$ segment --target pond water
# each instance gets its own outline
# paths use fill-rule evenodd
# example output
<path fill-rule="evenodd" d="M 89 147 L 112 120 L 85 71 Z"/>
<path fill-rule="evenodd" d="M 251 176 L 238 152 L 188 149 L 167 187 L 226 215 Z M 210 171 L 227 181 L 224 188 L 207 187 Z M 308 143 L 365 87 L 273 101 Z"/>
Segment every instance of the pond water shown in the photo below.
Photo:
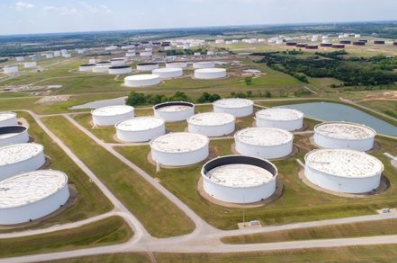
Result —
<path fill-rule="evenodd" d="M 357 123 L 364 124 L 374 129 L 379 133 L 389 135 L 397 136 L 397 127 L 390 124 L 384 121 L 364 112 L 352 107 L 346 105 L 334 103 L 322 102 L 316 102 L 312 103 L 285 105 L 279 107 L 295 109 L 305 113 L 306 116 L 321 120 L 328 121 L 345 121 Z"/>
<path fill-rule="evenodd" d="M 71 107 L 70 109 L 74 110 L 83 109 L 94 109 L 103 107 L 108 106 L 121 105 L 125 105 L 125 99 L 128 97 L 121 97 L 119 98 L 103 100 L 100 100 L 91 102 L 84 104 Z"/>

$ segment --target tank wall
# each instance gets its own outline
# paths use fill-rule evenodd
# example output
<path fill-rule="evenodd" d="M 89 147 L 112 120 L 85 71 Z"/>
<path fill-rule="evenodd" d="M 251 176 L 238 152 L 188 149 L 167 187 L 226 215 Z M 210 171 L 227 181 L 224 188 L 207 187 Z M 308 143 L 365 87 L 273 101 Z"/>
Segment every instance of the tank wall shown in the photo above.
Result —
<path fill-rule="evenodd" d="M 32 220 L 38 219 L 48 215 L 57 210 L 66 203 L 70 196 L 68 185 L 66 185 L 56 193 L 48 197 L 37 202 L 28 204 L 24 206 L 12 208 L 4 209 L 0 209 L 0 225 L 9 225 L 23 223 L 28 222 Z"/>
<path fill-rule="evenodd" d="M 260 158 L 268 159 L 272 159 L 281 158 L 287 156 L 292 153 L 293 147 L 293 143 L 292 139 L 290 142 L 280 145 L 274 146 L 259 146 L 247 144 L 236 139 L 235 143 L 236 151 L 241 154 Z"/>
<path fill-rule="evenodd" d="M 152 71 L 152 70 L 160 68 L 159 67 L 159 65 L 157 64 L 153 65 L 137 65 L 137 70 L 140 71 Z"/>
<path fill-rule="evenodd" d="M 380 173 L 375 176 L 367 178 L 351 178 L 339 177 L 326 174 L 313 169 L 309 165 L 305 165 L 305 176 L 310 182 L 323 188 L 329 190 L 336 192 L 349 193 L 362 193 L 369 192 L 378 187 L 380 183 L 381 175 Z"/>
<path fill-rule="evenodd" d="M 314 142 L 319 146 L 323 148 L 334 149 L 351 149 L 361 151 L 367 151 L 373 148 L 374 142 L 374 137 L 370 138 L 360 139 L 362 140 L 346 140 L 334 138 L 329 137 L 319 133 L 315 133 L 314 136 Z"/>
<path fill-rule="evenodd" d="M 214 68 L 215 66 L 215 62 L 207 62 L 203 63 L 193 63 L 193 68 L 196 69 L 210 68 Z"/>
<path fill-rule="evenodd" d="M 8 138 L 2 139 L 0 139 L 0 147 L 3 147 L 9 145 L 16 144 L 25 143 L 29 142 L 30 139 L 27 130 L 25 130 L 25 131 L 14 136 Z"/>
<path fill-rule="evenodd" d="M 45 163 L 45 157 L 43 152 L 42 152 L 37 155 L 31 158 L 18 163 L 10 164 L 6 166 L 0 167 L 0 181 L 8 178 L 12 176 L 27 172 L 29 172 L 37 170 L 42 167 Z"/>
<path fill-rule="evenodd" d="M 109 68 L 108 73 L 112 75 L 127 74 L 132 72 L 132 68 L 130 67 L 126 68 L 118 69 L 113 69 Z"/>
<path fill-rule="evenodd" d="M 177 77 L 179 77 L 183 75 L 183 71 L 181 70 L 182 71 L 170 72 L 157 72 L 153 71 L 153 74 L 159 75 L 161 77 L 159 78 L 165 79 Z"/>
<path fill-rule="evenodd" d="M 154 110 L 154 116 L 157 117 L 164 119 L 167 122 L 175 122 L 184 121 L 194 115 L 194 107 L 192 107 L 188 110 L 175 112 L 168 112 L 156 110 Z"/>
<path fill-rule="evenodd" d="M 195 78 L 200 79 L 215 79 L 222 78 L 226 77 L 226 71 L 216 72 L 209 73 L 207 72 L 203 72 L 195 71 L 194 74 Z"/>
<path fill-rule="evenodd" d="M 203 179 L 203 186 L 206 193 L 216 199 L 227 202 L 234 203 L 240 203 L 240 204 L 257 202 L 265 199 L 271 196 L 275 192 L 276 188 L 276 178 L 267 183 L 260 186 L 247 188 L 234 188 L 221 185 L 215 183 L 211 181 L 204 176 Z"/>
<path fill-rule="evenodd" d="M 117 128 L 116 135 L 117 133 L 117 138 L 125 142 L 144 142 L 152 140 L 166 133 L 165 125 L 161 125 L 163 126 L 157 127 L 158 128 L 142 131 L 126 131 L 118 130 Z"/>
<path fill-rule="evenodd" d="M 184 69 L 187 68 L 188 64 L 187 66 L 187 63 L 166 63 L 166 68 L 180 68 Z"/>
<path fill-rule="evenodd" d="M 126 65 L 126 61 L 124 60 L 113 60 L 112 62 L 111 60 L 111 65 L 114 66 L 124 66 Z"/>
<path fill-rule="evenodd" d="M 151 154 L 153 160 L 163 165 L 170 166 L 183 166 L 195 164 L 200 162 L 204 160 L 208 157 L 209 153 L 209 147 L 208 145 L 196 151 L 189 152 L 183 153 L 166 153 L 158 151 L 152 149 Z"/>
<path fill-rule="evenodd" d="M 97 116 L 93 115 L 93 122 L 95 125 L 104 126 L 110 126 L 114 125 L 119 122 L 121 122 L 134 117 L 134 112 L 129 112 L 127 113 L 115 116 Z"/>
<path fill-rule="evenodd" d="M 157 79 L 138 80 L 125 80 L 125 86 L 130 87 L 134 87 L 138 88 L 141 87 L 145 87 L 157 85 L 161 82 L 161 79 L 159 78 L 155 78 Z"/>
<path fill-rule="evenodd" d="M 208 136 L 209 137 L 218 137 L 228 135 L 234 132 L 235 128 L 235 124 L 236 123 L 232 122 L 230 123 L 218 126 L 205 126 L 188 123 L 188 131 L 191 133 L 196 133 Z"/>
<path fill-rule="evenodd" d="M 248 106 L 240 108 L 225 108 L 214 105 L 213 107 L 214 111 L 214 112 L 223 113 L 228 113 L 233 115 L 236 117 L 245 117 L 251 115 L 253 112 L 253 105 Z"/>
<path fill-rule="evenodd" d="M 267 120 L 260 118 L 256 118 L 256 126 L 259 127 L 270 127 L 283 129 L 288 131 L 292 131 L 301 129 L 303 126 L 303 118 L 297 119 L 298 120 L 286 121 L 277 121 Z"/>

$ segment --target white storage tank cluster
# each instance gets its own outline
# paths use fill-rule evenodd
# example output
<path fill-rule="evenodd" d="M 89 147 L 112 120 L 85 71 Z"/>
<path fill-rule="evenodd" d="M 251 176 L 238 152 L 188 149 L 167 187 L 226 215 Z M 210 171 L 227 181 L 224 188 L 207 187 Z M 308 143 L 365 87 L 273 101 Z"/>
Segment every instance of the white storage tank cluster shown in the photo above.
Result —
<path fill-rule="evenodd" d="M 314 142 L 319 146 L 323 148 L 346 149 L 351 149 L 361 151 L 367 151 L 373 149 L 376 133 L 377 132 L 373 129 L 364 125 L 354 123 L 344 122 L 326 122 L 315 126 Z"/>
<path fill-rule="evenodd" d="M 70 196 L 68 185 L 68 177 L 62 172 L 50 170 L 41 170 L 22 174 L 0 181 L 0 225 L 10 225 L 24 223 L 49 215 L 58 209 L 66 203 Z"/>
<path fill-rule="evenodd" d="M 28 132 L 26 127 L 22 126 L 8 126 L 4 127 L 0 127 L 0 147 L 3 147 L 8 145 L 26 143 L 30 140 Z"/>
<path fill-rule="evenodd" d="M 44 150 L 43 146 L 38 144 L 32 143 L 25 143 L 23 144 L 16 144 L 5 146 L 0 149 L 0 181 L 21 173 L 26 172 L 37 170 L 45 164 L 45 158 L 43 150 Z"/>
<path fill-rule="evenodd" d="M 188 63 L 186 62 L 169 62 L 171 63 L 166 63 L 166 68 L 177 68 L 186 69 L 188 67 Z"/>
<path fill-rule="evenodd" d="M 263 201 L 273 195 L 277 186 L 277 178 L 278 172 L 276 166 L 267 160 L 254 157 L 244 156 L 225 156 L 216 158 L 206 163 L 203 167 L 201 173 L 203 180 L 203 187 L 205 192 L 212 197 L 216 199 L 224 202 L 242 204 L 246 204 Z"/>
<path fill-rule="evenodd" d="M 121 122 L 129 119 L 134 117 L 134 107 L 129 106 L 125 105 L 116 105 L 114 106 L 109 106 L 96 109 L 91 112 L 93 120 L 94 125 L 103 126 L 112 126 L 119 122 Z"/>
<path fill-rule="evenodd" d="M 207 112 L 205 113 L 201 113 L 194 115 L 187 120 L 188 124 L 188 128 L 189 132 L 194 133 L 202 134 L 211 137 L 218 137 L 227 135 L 233 133 L 235 129 L 235 118 L 233 115 L 226 113 Z"/>
<path fill-rule="evenodd" d="M 253 128 L 248 128 L 238 131 L 235 135 L 235 148 L 238 153 L 244 155 L 267 159 L 272 159 L 281 158 L 287 156 L 292 153 L 293 149 L 293 141 L 294 137 L 293 134 L 285 130 L 274 128 L 255 127 Z"/>
<path fill-rule="evenodd" d="M 160 118 L 148 116 L 143 117 L 136 117 L 116 124 L 116 130 L 117 138 L 122 141 L 127 142 L 143 142 L 150 141 L 160 136 L 165 134 L 166 130 L 165 125 L 165 121 Z"/>
<path fill-rule="evenodd" d="M 3 70 L 4 73 L 7 74 L 15 74 L 19 72 L 19 68 L 16 66 L 7 66 L 9 67 L 4 67 Z"/>
<path fill-rule="evenodd" d="M 93 71 L 93 68 L 97 65 L 93 64 L 84 64 L 79 66 L 79 71 L 82 72 L 89 72 Z"/>
<path fill-rule="evenodd" d="M 137 70 L 140 71 L 151 71 L 159 68 L 159 64 L 157 63 L 139 63 L 141 64 L 137 64 Z"/>
<path fill-rule="evenodd" d="M 204 62 L 197 62 L 193 63 L 193 68 L 196 69 L 202 69 L 211 68 L 215 68 L 216 64 L 214 61 L 208 61 Z"/>
<path fill-rule="evenodd" d="M 33 61 L 34 62 L 25 62 L 24 65 L 25 68 L 35 68 L 37 65 L 37 63 Z"/>
<path fill-rule="evenodd" d="M 152 72 L 152 74 L 160 76 L 161 79 L 169 79 L 173 78 L 180 77 L 183 75 L 183 69 L 181 68 L 162 68 L 158 69 L 154 69 Z"/>
<path fill-rule="evenodd" d="M 303 125 L 304 114 L 301 112 L 296 110 L 283 108 L 271 108 L 267 109 L 261 110 L 256 113 L 256 126 L 261 127 L 271 127 L 283 129 L 288 131 L 292 131 L 302 129 Z"/>
<path fill-rule="evenodd" d="M 157 85 L 161 83 L 161 79 L 159 75 L 147 74 L 138 74 L 140 75 L 135 75 L 129 76 L 124 79 L 124 85 L 127 87 L 133 87 L 137 88 L 148 87 Z"/>
<path fill-rule="evenodd" d="M 223 113 L 228 113 L 233 115 L 236 117 L 245 117 L 251 115 L 253 112 L 253 107 L 254 103 L 252 100 L 236 98 L 231 98 L 229 99 L 222 99 L 218 100 L 213 103 L 213 108 L 214 112 Z"/>
<path fill-rule="evenodd" d="M 189 118 L 194 115 L 195 110 L 195 106 L 193 103 L 180 101 L 181 102 L 174 101 L 170 101 L 172 102 L 167 102 L 158 104 L 153 107 L 154 112 L 154 116 L 164 119 L 167 122 L 176 122 L 185 121 Z"/>
<path fill-rule="evenodd" d="M 0 127 L 12 126 L 16 126 L 18 125 L 17 114 L 13 112 L 0 112 Z"/>
<path fill-rule="evenodd" d="M 129 66 L 126 65 L 122 66 L 112 66 L 108 68 L 108 70 L 109 74 L 114 75 L 119 75 L 132 73 L 132 68 Z"/>
<path fill-rule="evenodd" d="M 206 136 L 199 134 L 182 132 L 178 133 L 170 133 L 159 137 L 154 140 L 150 142 L 151 150 L 151 157 L 157 164 L 169 166 L 183 166 L 192 165 L 200 162 L 204 160 L 208 157 L 209 153 L 209 140 Z"/>
<path fill-rule="evenodd" d="M 369 192 L 379 187 L 381 179 L 381 175 L 383 171 L 384 167 L 381 161 L 374 157 L 363 152 L 346 149 L 320 149 L 309 152 L 305 157 L 305 177 L 312 183 L 322 188 L 339 193 L 349 193 L 356 194 Z"/>
<path fill-rule="evenodd" d="M 194 73 L 194 77 L 197 79 L 217 79 L 224 78 L 227 76 L 227 72 L 226 69 L 218 68 L 205 68 L 203 69 L 196 69 Z"/>

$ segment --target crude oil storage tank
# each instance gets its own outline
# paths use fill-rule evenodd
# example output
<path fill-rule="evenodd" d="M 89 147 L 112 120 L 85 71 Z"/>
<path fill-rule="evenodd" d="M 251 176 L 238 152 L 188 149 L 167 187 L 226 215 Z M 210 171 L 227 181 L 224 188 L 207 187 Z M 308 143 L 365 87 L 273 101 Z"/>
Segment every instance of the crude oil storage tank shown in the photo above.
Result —
<path fill-rule="evenodd" d="M 384 167 L 381 161 L 374 157 L 363 152 L 346 149 L 321 149 L 309 152 L 305 157 L 305 177 L 312 183 L 322 188 L 340 193 L 364 193 L 369 192 L 379 187 L 382 174 Z"/>
<path fill-rule="evenodd" d="M 25 62 L 24 65 L 25 68 L 35 68 L 37 65 L 37 63 L 33 61 L 34 62 Z"/>
<path fill-rule="evenodd" d="M 325 122 L 315 126 L 314 142 L 319 146 L 323 148 L 338 149 L 351 149 L 361 151 L 367 151 L 373 148 L 376 134 L 376 131 L 373 129 L 364 125 L 354 123 L 344 122 Z"/>
<path fill-rule="evenodd" d="M 68 185 L 68 178 L 63 172 L 51 170 L 41 170 L 22 174 L 0 181 L 0 225 L 9 225 L 18 224 L 41 218 L 50 214 L 62 207 L 66 203 L 70 196 Z"/>
<path fill-rule="evenodd" d="M 299 111 L 291 109 L 279 108 L 272 108 L 268 109 L 261 110 L 256 113 L 256 127 L 272 127 L 277 128 L 284 129 L 288 131 L 292 131 L 302 129 L 303 125 L 304 114 Z"/>
<path fill-rule="evenodd" d="M 235 148 L 238 153 L 244 155 L 267 159 L 272 159 L 281 158 L 287 156 L 292 153 L 293 147 L 293 141 L 294 137 L 293 134 L 285 130 L 276 128 L 256 127 L 252 128 L 248 128 L 238 131 L 235 135 Z"/>
<path fill-rule="evenodd" d="M 160 136 L 165 134 L 166 130 L 165 125 L 165 121 L 160 118 L 149 116 L 142 117 L 136 117 L 116 124 L 116 130 L 117 138 L 122 141 L 127 142 L 144 142 L 152 140 Z"/>
<path fill-rule="evenodd" d="M 161 80 L 160 76 L 159 75 L 147 74 L 142 74 L 138 75 L 135 75 L 129 76 L 124 79 L 124 85 L 127 87 L 134 87 L 136 88 L 154 86 L 160 84 Z"/>
<path fill-rule="evenodd" d="M 25 143 L 23 144 L 16 144 L 5 146 L 0 148 L 0 181 L 21 173 L 26 172 L 37 170 L 45 164 L 45 158 L 43 150 L 44 150 L 43 146 L 38 144 L 32 143 Z"/>
<path fill-rule="evenodd" d="M 189 132 L 194 133 L 202 134 L 211 137 L 215 137 L 224 136 L 233 133 L 235 129 L 235 118 L 233 115 L 226 113 L 207 112 L 205 113 L 201 113 L 194 115 L 187 120 L 188 124 L 188 128 Z"/>
<path fill-rule="evenodd" d="M 251 115 L 253 112 L 253 107 L 254 103 L 252 100 L 236 98 L 230 98 L 228 99 L 222 99 L 218 100 L 213 103 L 213 108 L 214 112 L 223 113 L 228 113 L 233 115 L 236 117 L 243 117 Z"/>
<path fill-rule="evenodd" d="M 109 74 L 113 75 L 117 75 L 128 74 L 132 72 L 132 68 L 129 66 L 125 65 L 123 66 L 113 66 L 108 68 L 108 70 Z"/>
<path fill-rule="evenodd" d="M 140 71 L 151 71 L 155 69 L 158 69 L 159 68 L 159 64 L 157 63 L 139 63 L 141 64 L 137 64 L 137 70 Z"/>
<path fill-rule="evenodd" d="M 109 68 L 112 66 L 109 65 L 97 65 L 93 67 L 92 70 L 93 73 L 107 73 L 109 72 Z"/>
<path fill-rule="evenodd" d="M 141 51 L 140 54 L 141 57 L 148 57 L 152 56 L 152 51 Z"/>
<path fill-rule="evenodd" d="M 168 79 L 182 76 L 183 74 L 183 69 L 181 68 L 161 68 L 159 69 L 154 69 L 152 72 L 152 74 L 159 75 L 161 79 Z"/>
<path fill-rule="evenodd" d="M 276 166 L 267 160 L 254 157 L 244 156 L 222 156 L 214 159 L 206 163 L 202 168 L 201 173 L 203 180 L 203 187 L 205 192 L 212 197 L 219 200 L 230 203 L 247 204 L 262 201 L 272 196 L 276 189 L 277 183 L 276 184 L 278 172 Z"/>
<path fill-rule="evenodd" d="M 197 62 L 193 63 L 193 68 L 196 69 L 197 69 L 214 68 L 216 65 L 217 64 L 213 61 L 207 61 L 203 62 Z"/>
<path fill-rule="evenodd" d="M 120 66 L 125 66 L 126 64 L 126 60 L 123 58 L 114 58 L 109 62 L 111 62 L 111 66 L 115 67 Z"/>
<path fill-rule="evenodd" d="M 188 63 L 186 62 L 169 62 L 171 63 L 166 63 L 166 68 L 179 68 L 184 69 L 188 67 Z"/>
<path fill-rule="evenodd" d="M 134 117 L 134 107 L 129 106 L 125 105 L 116 105 L 114 106 L 109 106 L 96 109 L 91 112 L 93 120 L 94 125 L 103 126 L 111 126 L 116 124 L 116 123 L 124 121 Z"/>
<path fill-rule="evenodd" d="M 18 125 L 17 114 L 13 112 L 0 112 L 0 127 L 12 126 L 16 126 Z"/>
<path fill-rule="evenodd" d="M 82 72 L 89 72 L 93 71 L 93 68 L 97 65 L 93 64 L 84 64 L 79 66 L 79 71 Z"/>
<path fill-rule="evenodd" d="M 209 154 L 209 140 L 206 136 L 199 134 L 190 133 L 182 132 L 177 133 L 170 133 L 159 137 L 154 140 L 150 142 L 151 150 L 151 156 L 154 161 L 159 164 L 169 166 L 185 166 L 190 165 L 201 162 L 207 158 Z"/>
<path fill-rule="evenodd" d="M 216 79 L 225 78 L 227 75 L 226 69 L 218 68 L 207 68 L 203 69 L 196 69 L 194 73 L 194 77 L 197 79 Z"/>
<path fill-rule="evenodd" d="M 195 110 L 195 106 L 193 103 L 180 101 L 172 101 L 170 102 L 166 102 L 158 104 L 153 107 L 154 113 L 155 116 L 163 119 L 167 122 L 178 122 L 187 120 L 189 118 L 194 115 Z"/>
<path fill-rule="evenodd" d="M 25 143 L 29 142 L 29 137 L 28 132 L 26 127 L 22 126 L 8 126 L 4 127 L 0 127 L 0 147 L 2 147 L 13 144 L 18 144 Z"/>
<path fill-rule="evenodd" d="M 19 72 L 19 68 L 16 66 L 6 66 L 8 67 L 4 67 L 3 70 L 4 74 L 15 74 Z"/>

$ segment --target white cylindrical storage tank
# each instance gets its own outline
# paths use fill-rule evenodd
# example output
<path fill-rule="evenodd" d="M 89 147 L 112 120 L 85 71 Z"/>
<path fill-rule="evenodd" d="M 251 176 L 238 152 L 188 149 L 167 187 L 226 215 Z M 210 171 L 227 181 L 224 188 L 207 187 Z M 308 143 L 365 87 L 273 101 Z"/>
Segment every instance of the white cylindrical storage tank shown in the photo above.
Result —
<path fill-rule="evenodd" d="M 216 158 L 206 163 L 202 168 L 201 173 L 203 180 L 203 188 L 206 193 L 215 199 L 230 203 L 246 204 L 263 201 L 273 195 L 277 186 L 277 178 L 278 172 L 276 166 L 270 162 L 266 160 L 254 157 L 244 156 L 226 156 Z"/>
<path fill-rule="evenodd" d="M 28 172 L 36 170 L 43 166 L 45 163 L 44 149 L 42 145 L 37 144 L 33 143 L 26 143 L 22 144 L 16 144 L 5 146 L 0 148 L 0 181 L 6 179 L 10 177 L 24 172 Z"/>
<path fill-rule="evenodd" d="M 102 61 L 95 64 L 98 66 L 108 66 L 108 67 L 112 66 L 111 62 L 109 61 Z"/>
<path fill-rule="evenodd" d="M 89 72 L 93 71 L 93 69 L 95 66 L 95 64 L 84 64 L 79 66 L 79 71 L 82 72 Z"/>
<path fill-rule="evenodd" d="M 18 126 L 17 114 L 13 112 L 0 112 L 0 127 L 13 126 Z"/>
<path fill-rule="evenodd" d="M 208 56 L 212 56 L 216 54 L 215 53 L 214 51 L 208 51 L 207 54 Z"/>
<path fill-rule="evenodd" d="M 198 79 L 217 79 L 224 78 L 227 76 L 226 71 L 226 69 L 218 68 L 208 68 L 204 69 L 199 69 L 195 70 L 194 75 L 195 78 Z"/>
<path fill-rule="evenodd" d="M 204 160 L 208 157 L 209 153 L 209 139 L 205 136 L 200 134 L 188 133 L 183 132 L 181 133 L 170 133 L 157 138 L 150 143 L 151 149 L 151 156 L 154 161 L 159 164 L 169 166 L 185 166 L 195 164 L 200 162 Z"/>
<path fill-rule="evenodd" d="M 136 117 L 116 124 L 116 130 L 117 138 L 122 141 L 127 142 L 143 142 L 150 141 L 160 136 L 165 134 L 166 130 L 165 125 L 165 121 L 160 118 L 149 116 L 142 117 Z"/>
<path fill-rule="evenodd" d="M 184 69 L 188 67 L 188 63 L 186 62 L 172 62 L 170 63 L 166 63 L 166 68 L 179 68 Z"/>
<path fill-rule="evenodd" d="M 238 131 L 235 135 L 235 148 L 238 153 L 244 155 L 267 159 L 272 159 L 281 158 L 287 156 L 292 153 L 293 149 L 293 141 L 294 137 L 293 134 L 285 130 L 280 129 L 276 128 L 254 127 L 255 128 L 249 128 Z"/>
<path fill-rule="evenodd" d="M 132 68 L 129 66 L 111 66 L 113 67 L 109 67 L 108 70 L 109 74 L 114 75 L 119 75 L 132 73 Z"/>
<path fill-rule="evenodd" d="M 177 77 L 181 77 L 183 75 L 183 71 L 182 68 L 159 68 L 161 69 L 156 69 L 152 71 L 152 74 L 158 75 L 163 79 L 168 79 Z"/>
<path fill-rule="evenodd" d="M 189 132 L 194 133 L 202 134 L 211 137 L 218 137 L 227 135 L 233 133 L 235 129 L 235 118 L 232 114 L 222 113 L 208 112 L 206 113 L 201 113 L 194 115 L 187 120 L 188 124 L 188 128 Z"/>
<path fill-rule="evenodd" d="M 8 145 L 25 143 L 29 142 L 30 139 L 28 133 L 27 128 L 23 126 L 8 126 L 6 127 L 0 127 L 0 147 L 3 147 Z"/>
<path fill-rule="evenodd" d="M 20 57 L 16 57 L 16 61 L 19 62 L 23 62 L 25 59 L 25 57 L 19 56 Z"/>
<path fill-rule="evenodd" d="M 135 75 L 129 76 L 124 79 L 124 85 L 127 87 L 136 87 L 134 88 L 147 87 L 154 86 L 160 84 L 161 80 L 160 76 L 151 74 L 143 74 L 139 75 Z"/>
<path fill-rule="evenodd" d="M 314 136 L 314 142 L 319 146 L 323 148 L 338 149 L 349 149 L 361 151 L 367 151 L 373 149 L 376 133 L 377 132 L 373 129 L 364 125 L 354 123 L 344 122 L 326 122 L 321 124 L 316 125 L 314 129 L 315 133 Z"/>
<path fill-rule="evenodd" d="M 25 68 L 35 68 L 37 65 L 37 63 L 33 61 L 34 62 L 25 62 L 24 65 Z"/>
<path fill-rule="evenodd" d="M 137 70 L 140 71 L 151 71 L 155 69 L 158 69 L 159 68 L 159 64 L 157 63 L 139 63 L 141 64 L 137 64 Z"/>
<path fill-rule="evenodd" d="M 60 208 L 66 203 L 70 196 L 68 185 L 68 178 L 63 172 L 51 170 L 41 170 L 22 174 L 12 177 L 0 182 L 0 225 L 10 225 L 24 223 L 47 216 Z"/>
<path fill-rule="evenodd" d="M 64 54 L 63 57 L 66 58 L 71 58 L 72 55 L 70 54 Z"/>
<path fill-rule="evenodd" d="M 374 157 L 363 152 L 345 149 L 320 149 L 309 152 L 305 157 L 305 177 L 312 183 L 322 188 L 339 193 L 351 193 L 356 194 L 369 192 L 379 187 L 382 174 L 384 167 L 381 161 Z"/>
<path fill-rule="evenodd" d="M 130 58 L 131 57 L 135 57 L 136 55 L 136 53 L 134 52 L 129 52 L 125 54 L 125 56 Z"/>
<path fill-rule="evenodd" d="M 261 110 L 256 113 L 256 126 L 261 127 L 272 127 L 277 128 L 284 129 L 288 131 L 292 131 L 302 129 L 303 125 L 304 114 L 301 112 L 296 110 L 283 108 L 272 108 L 268 109 Z"/>
<path fill-rule="evenodd" d="M 196 69 L 202 69 L 211 68 L 215 68 L 216 64 L 214 61 L 209 61 L 205 62 L 197 62 L 193 63 L 193 68 Z"/>
<path fill-rule="evenodd" d="M 92 70 L 93 73 L 108 73 L 109 69 L 110 66 L 108 65 L 97 65 L 93 67 Z"/>
<path fill-rule="evenodd" d="M 59 51 L 54 51 L 54 57 L 60 57 L 61 56 L 61 52 Z"/>
<path fill-rule="evenodd" d="M 46 55 L 46 59 L 50 59 L 54 58 L 54 55 L 52 54 L 46 54 L 45 57 Z"/>
<path fill-rule="evenodd" d="M 95 59 L 89 59 L 89 63 L 87 64 L 96 64 L 97 62 L 97 60 Z"/>
<path fill-rule="evenodd" d="M 194 115 L 195 110 L 195 106 L 193 103 L 180 101 L 181 102 L 175 101 L 171 101 L 173 102 L 167 102 L 155 105 L 153 108 L 155 116 L 163 119 L 167 122 L 178 122 L 187 120 L 189 118 Z"/>
<path fill-rule="evenodd" d="M 5 67 L 3 68 L 4 74 L 15 74 L 19 72 L 19 68 L 16 66 L 7 66 L 9 67 Z"/>
<path fill-rule="evenodd" d="M 141 51 L 140 54 L 141 57 L 148 57 L 152 56 L 152 51 Z"/>
<path fill-rule="evenodd" d="M 126 64 L 126 60 L 123 58 L 113 58 L 115 59 L 111 59 L 111 66 L 115 67 L 120 66 L 125 66 Z"/>
<path fill-rule="evenodd" d="M 236 98 L 231 98 L 229 99 L 224 99 L 218 100 L 213 103 L 213 108 L 214 112 L 224 113 L 228 113 L 233 115 L 236 117 L 245 117 L 251 115 L 253 112 L 253 107 L 254 103 L 252 100 Z"/>
<path fill-rule="evenodd" d="M 129 106 L 125 105 L 116 105 L 114 106 L 109 106 L 96 109 L 91 112 L 93 120 L 94 125 L 105 126 L 111 126 L 116 124 L 116 123 L 124 121 L 134 117 L 134 107 Z"/>

